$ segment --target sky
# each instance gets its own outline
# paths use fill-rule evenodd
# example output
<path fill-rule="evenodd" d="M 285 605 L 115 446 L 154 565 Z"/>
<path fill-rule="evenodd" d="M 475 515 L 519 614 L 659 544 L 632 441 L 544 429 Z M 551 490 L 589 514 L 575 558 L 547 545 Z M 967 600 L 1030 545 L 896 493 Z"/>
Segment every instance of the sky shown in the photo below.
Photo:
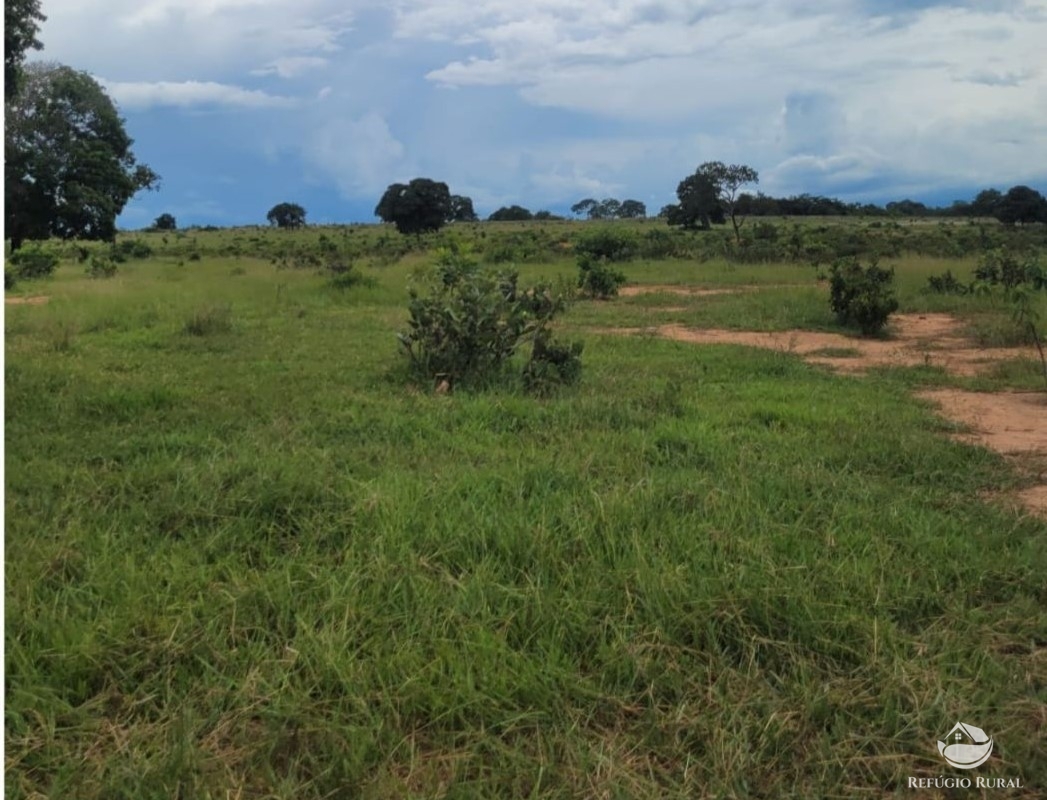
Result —
<path fill-rule="evenodd" d="M 755 0 L 384 0 L 43 0 L 42 51 L 31 56 L 88 71 L 106 88 L 123 115 L 137 156 L 162 176 L 161 189 L 136 195 L 118 221 L 125 228 L 142 228 L 163 212 L 174 214 L 180 226 L 257 224 L 277 202 L 298 202 L 311 223 L 374 222 L 373 209 L 387 185 L 422 176 L 446 182 L 453 193 L 470 196 L 480 216 L 511 203 L 563 213 L 582 197 L 638 199 L 653 213 L 675 199 L 675 185 L 705 161 L 748 164 L 759 172 L 758 190 L 776 196 L 807 193 L 880 203 L 909 197 L 935 206 L 970 198 L 980 189 L 1025 184 L 1047 190 L 1047 1 Z"/>

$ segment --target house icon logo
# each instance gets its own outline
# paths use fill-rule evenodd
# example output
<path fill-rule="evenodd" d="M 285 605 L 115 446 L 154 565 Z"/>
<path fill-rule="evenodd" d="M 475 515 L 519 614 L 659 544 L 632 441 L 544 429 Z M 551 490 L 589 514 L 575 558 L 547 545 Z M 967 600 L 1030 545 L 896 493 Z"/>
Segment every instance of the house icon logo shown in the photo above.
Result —
<path fill-rule="evenodd" d="M 993 740 L 981 728 L 958 721 L 945 737 L 944 741 L 937 742 L 939 752 L 949 765 L 961 769 L 971 769 L 979 766 L 985 762 L 991 754 L 993 747 Z"/>

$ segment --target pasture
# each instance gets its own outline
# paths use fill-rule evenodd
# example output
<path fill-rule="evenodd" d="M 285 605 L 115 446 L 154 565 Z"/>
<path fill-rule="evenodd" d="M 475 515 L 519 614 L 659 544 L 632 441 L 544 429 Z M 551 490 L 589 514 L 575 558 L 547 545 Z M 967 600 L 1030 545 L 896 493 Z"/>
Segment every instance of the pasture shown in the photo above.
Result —
<path fill-rule="evenodd" d="M 1047 791 L 1047 521 L 1021 500 L 1041 484 L 1047 450 L 1004 455 L 980 444 L 977 430 L 943 416 L 921 392 L 1007 392 L 1026 402 L 1029 436 L 1044 434 L 1041 367 L 1000 292 L 958 296 L 926 294 L 927 277 L 949 269 L 966 281 L 1000 232 L 977 226 L 830 224 L 855 241 L 871 241 L 895 271 L 901 319 L 950 315 L 949 338 L 902 343 L 900 327 L 889 327 L 885 349 L 919 356 L 847 369 L 868 345 L 839 327 L 829 309 L 823 257 L 783 222 L 774 256 L 734 258 L 721 233 L 669 235 L 662 224 L 631 224 L 653 249 L 618 265 L 636 290 L 607 301 L 576 300 L 557 323 L 558 333 L 585 343 L 581 383 L 536 399 L 509 385 L 440 395 L 407 380 L 395 335 L 405 325 L 408 282 L 448 237 L 465 238 L 488 263 L 514 264 L 526 280 L 574 281 L 573 223 L 468 226 L 427 237 L 401 237 L 386 228 L 204 231 L 122 235 L 148 245 L 106 280 L 87 277 L 72 245 L 50 245 L 64 258 L 54 278 L 16 283 L 6 307 L 6 789 L 8 798 L 468 798 L 911 797 L 908 780 L 951 774 L 935 744 L 960 719 L 993 734 L 996 750 L 977 775 L 1019 780 L 1006 797 L 1035 798 Z M 339 287 L 317 256 L 344 259 L 363 280 Z M 949 366 L 960 341 L 993 357 L 967 370 Z M 769 347 L 733 343 L 727 333 L 779 334 Z M 798 330 L 841 337 L 806 349 Z M 671 332 L 724 331 L 718 344 Z M 1043 250 L 1036 231 L 1013 232 Z"/>

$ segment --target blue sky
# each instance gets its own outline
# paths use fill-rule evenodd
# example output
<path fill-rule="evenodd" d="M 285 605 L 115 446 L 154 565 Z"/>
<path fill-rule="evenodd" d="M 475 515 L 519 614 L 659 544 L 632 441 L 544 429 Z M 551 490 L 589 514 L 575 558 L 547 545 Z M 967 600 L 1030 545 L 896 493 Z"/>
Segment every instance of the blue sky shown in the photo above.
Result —
<path fill-rule="evenodd" d="M 562 211 L 584 196 L 640 199 L 653 211 L 674 200 L 675 185 L 704 160 L 746 163 L 760 171 L 760 190 L 777 196 L 804 192 L 878 202 L 908 197 L 936 204 L 969 198 L 980 189 L 1025 183 L 1047 191 L 1047 2 L 955 2 L 876 0 L 689 2 L 646 0 L 387 0 L 43 0 L 42 57 L 88 71 L 107 87 L 125 117 L 138 157 L 162 175 L 161 191 L 140 194 L 125 210 L 120 224 L 140 228 L 167 211 L 182 224 L 259 224 L 272 204 L 289 200 L 304 205 L 310 222 L 373 221 L 372 210 L 387 184 L 420 176 L 446 181 L 453 192 L 470 195 L 481 216 L 506 203 Z"/>

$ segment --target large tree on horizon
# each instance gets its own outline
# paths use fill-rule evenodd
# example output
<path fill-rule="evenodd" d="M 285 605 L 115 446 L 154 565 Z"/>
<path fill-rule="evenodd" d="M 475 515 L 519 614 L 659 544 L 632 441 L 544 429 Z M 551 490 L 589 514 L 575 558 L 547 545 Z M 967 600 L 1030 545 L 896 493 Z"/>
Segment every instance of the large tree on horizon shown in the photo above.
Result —
<path fill-rule="evenodd" d="M 374 214 L 385 222 L 392 222 L 401 234 L 419 234 L 440 229 L 452 214 L 452 198 L 447 184 L 426 178 L 415 178 L 407 184 L 395 183 L 389 186 L 377 204 Z"/>
<path fill-rule="evenodd" d="M 126 133 L 122 117 L 102 87 L 88 74 L 59 64 L 38 62 L 24 67 L 18 93 L 5 106 L 5 230 L 14 251 L 27 239 L 44 239 L 50 237 L 114 240 L 116 231 L 116 218 L 138 190 L 156 187 L 160 178 L 147 166 L 138 164 L 131 148 L 133 141 Z"/>

